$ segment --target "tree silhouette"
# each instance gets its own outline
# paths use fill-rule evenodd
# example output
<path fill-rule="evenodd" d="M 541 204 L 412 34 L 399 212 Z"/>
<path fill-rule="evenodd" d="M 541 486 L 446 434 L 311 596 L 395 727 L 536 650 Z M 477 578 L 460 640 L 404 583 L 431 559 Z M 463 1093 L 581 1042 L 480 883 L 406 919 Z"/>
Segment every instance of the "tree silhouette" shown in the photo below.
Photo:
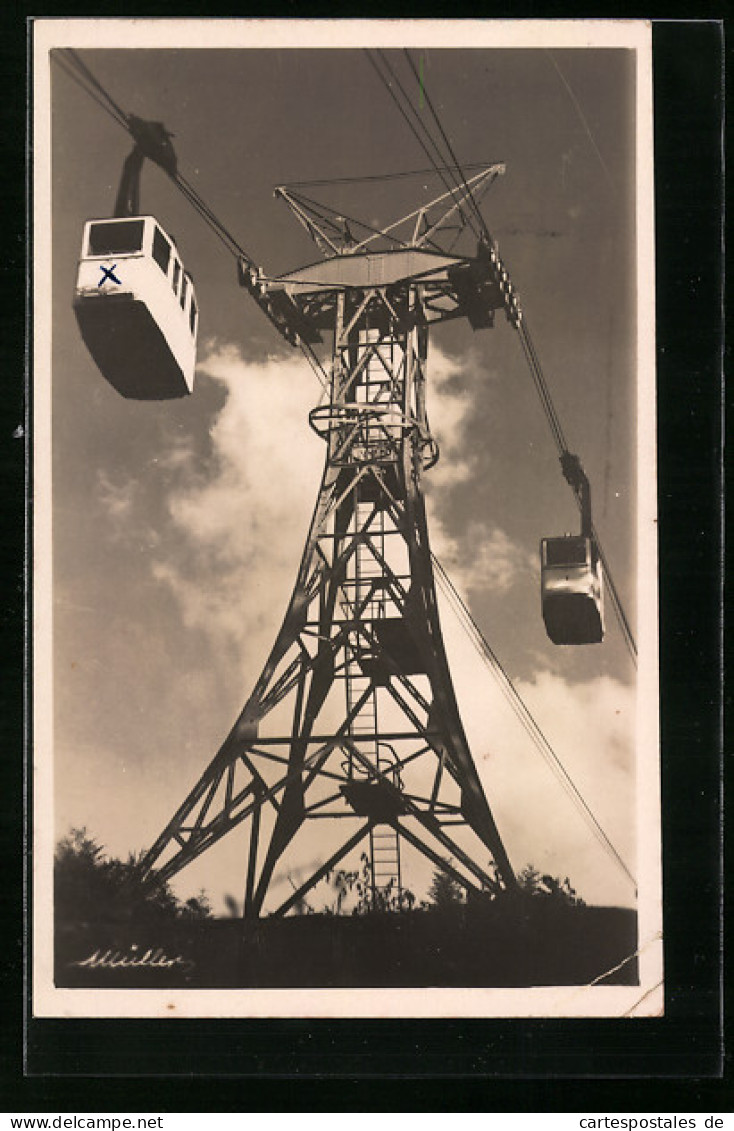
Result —
<path fill-rule="evenodd" d="M 54 903 L 57 922 L 76 923 L 133 921 L 138 924 L 154 924 L 179 919 L 201 919 L 212 915 L 206 892 L 182 902 L 177 899 L 166 882 L 154 877 L 142 884 L 137 873 L 137 859 L 133 853 L 124 861 L 107 856 L 103 847 L 83 828 L 72 828 L 69 833 L 57 843 L 54 861 Z"/>
<path fill-rule="evenodd" d="M 540 873 L 532 864 L 528 864 L 517 876 L 518 884 L 521 891 L 534 898 L 541 898 L 570 906 L 584 906 L 584 900 L 579 896 L 571 885 L 568 876 L 563 879 Z"/>
<path fill-rule="evenodd" d="M 445 910 L 457 907 L 465 902 L 464 892 L 460 884 L 449 874 L 439 867 L 434 873 L 432 883 L 428 893 L 430 902 L 437 910 Z"/>

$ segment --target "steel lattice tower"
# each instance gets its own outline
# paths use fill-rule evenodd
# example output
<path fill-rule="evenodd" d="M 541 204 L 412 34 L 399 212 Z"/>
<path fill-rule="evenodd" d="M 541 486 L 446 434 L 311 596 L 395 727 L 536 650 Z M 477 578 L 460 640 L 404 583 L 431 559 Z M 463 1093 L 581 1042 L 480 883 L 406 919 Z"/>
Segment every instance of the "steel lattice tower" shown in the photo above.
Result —
<path fill-rule="evenodd" d="M 323 261 L 271 280 L 246 260 L 240 264 L 240 280 L 289 342 L 301 344 L 316 361 L 312 348 L 327 333 L 332 343 L 324 402 L 310 413 L 310 424 L 326 443 L 325 468 L 293 593 L 270 655 L 243 710 L 217 754 L 144 859 L 141 870 L 169 878 L 241 823 L 250 821 L 244 915 L 261 915 L 276 867 L 287 852 L 297 854 L 299 834 L 311 821 L 329 821 L 341 830 L 338 848 L 274 911 L 284 915 L 358 845 L 369 853 L 373 905 L 401 895 L 401 844 L 408 843 L 471 892 L 516 882 L 464 734 L 441 635 L 421 481 L 438 456 L 426 412 L 426 368 L 429 325 L 465 315 L 474 329 L 493 325 L 494 310 L 504 308 L 511 321 L 521 317 L 494 244 L 482 242 L 473 256 L 449 255 L 437 242 L 461 212 L 460 194 L 447 195 L 358 243 L 345 220 L 283 189 L 278 190 L 327 256 Z M 504 169 L 489 165 L 471 181 L 476 186 L 488 184 Z"/>

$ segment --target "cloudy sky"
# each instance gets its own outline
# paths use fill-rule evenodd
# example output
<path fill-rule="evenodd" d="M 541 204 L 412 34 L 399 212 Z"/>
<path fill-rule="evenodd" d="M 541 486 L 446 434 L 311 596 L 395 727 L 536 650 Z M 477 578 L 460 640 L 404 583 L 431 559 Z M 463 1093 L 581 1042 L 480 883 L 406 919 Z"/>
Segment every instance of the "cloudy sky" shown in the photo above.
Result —
<path fill-rule="evenodd" d="M 128 138 L 61 70 L 52 69 L 53 294 L 53 495 L 55 818 L 57 835 L 84 824 L 114 855 L 148 847 L 221 744 L 261 668 L 285 610 L 315 498 L 325 451 L 305 420 L 321 390 L 301 354 L 286 345 L 237 283 L 234 262 L 159 169 L 144 169 L 141 205 L 173 235 L 195 280 L 201 314 L 195 394 L 181 402 L 126 402 L 103 380 L 85 351 L 70 307 L 83 223 L 111 213 Z M 580 456 L 592 483 L 594 518 L 631 623 L 635 628 L 635 395 L 634 64 L 631 52 L 617 49 L 422 50 L 425 84 L 461 162 L 504 161 L 508 170 L 485 198 L 483 211 L 519 292 L 569 443 Z M 442 461 L 427 475 L 432 545 L 524 699 L 621 855 L 635 871 L 635 673 L 609 605 L 604 645 L 573 649 L 553 647 L 544 633 L 539 600 L 538 539 L 578 528 L 578 518 L 514 332 L 502 316 L 494 329 L 474 333 L 465 321 L 434 330 L 429 350 L 429 416 L 442 448 Z M 84 50 L 83 58 L 126 112 L 163 121 L 173 133 L 181 171 L 257 262 L 278 273 L 319 257 L 272 188 L 282 182 L 422 169 L 427 161 L 361 51 L 353 50 L 134 50 Z M 596 841 L 522 729 L 450 611 L 443 608 L 443 628 L 456 688 L 476 761 L 511 861 L 568 877 L 589 902 L 631 904 L 635 893 Z M 441 191 L 433 179 L 331 189 L 321 197 L 372 223 L 385 223 Z M 185 894 L 206 886 L 218 911 L 226 892 L 242 898 L 244 845 L 236 832 L 179 876 L 176 889 Z"/>

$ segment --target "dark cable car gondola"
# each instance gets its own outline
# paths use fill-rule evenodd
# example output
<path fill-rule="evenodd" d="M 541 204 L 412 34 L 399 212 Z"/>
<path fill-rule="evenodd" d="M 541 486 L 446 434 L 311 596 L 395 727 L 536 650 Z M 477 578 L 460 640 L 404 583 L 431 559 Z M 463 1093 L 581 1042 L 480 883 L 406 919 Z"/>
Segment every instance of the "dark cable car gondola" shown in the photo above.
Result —
<path fill-rule="evenodd" d="M 542 539 L 541 545 L 541 585 L 542 611 L 547 633 L 552 642 L 559 645 L 578 645 L 600 643 L 604 635 L 603 584 L 600 558 L 592 527 L 589 483 L 577 456 L 564 451 L 561 460 L 564 475 L 576 493 L 581 505 L 581 534 Z"/>
<path fill-rule="evenodd" d="M 126 160 L 116 202 L 114 218 L 88 221 L 85 225 L 73 306 L 83 339 L 103 376 L 126 398 L 158 400 L 184 396 L 193 391 L 198 311 L 191 275 L 185 271 L 173 241 L 152 216 L 139 215 L 139 180 L 144 157 L 153 159 L 171 176 L 176 176 L 176 157 L 163 124 L 130 118 L 136 145 Z"/>

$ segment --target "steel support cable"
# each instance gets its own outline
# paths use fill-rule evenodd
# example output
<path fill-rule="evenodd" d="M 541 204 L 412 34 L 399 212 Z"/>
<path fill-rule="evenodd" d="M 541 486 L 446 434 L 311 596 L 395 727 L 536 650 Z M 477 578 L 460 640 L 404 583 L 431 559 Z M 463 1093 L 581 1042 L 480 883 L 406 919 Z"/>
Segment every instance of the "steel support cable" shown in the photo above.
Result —
<path fill-rule="evenodd" d="M 223 239 L 227 240 L 228 244 L 234 249 L 238 246 L 236 241 L 218 219 L 211 209 L 194 188 L 178 171 L 172 178 L 181 192 L 204 219 L 220 233 Z"/>
<path fill-rule="evenodd" d="M 477 235 L 473 225 L 464 215 L 460 202 L 456 200 L 455 193 L 458 185 L 452 186 L 446 179 L 441 170 L 443 167 L 438 164 L 424 142 L 385 75 L 380 70 L 368 49 L 366 49 L 367 58 L 375 70 L 419 144 L 455 203 L 464 223 L 470 226 L 475 235 Z M 418 117 L 418 122 L 426 133 L 431 144 L 439 155 L 439 159 L 443 161 L 440 151 L 423 124 Z M 402 91 L 407 103 L 415 115 L 411 104 L 396 77 L 395 81 Z M 392 71 L 381 56 L 381 62 Z"/>
<path fill-rule="evenodd" d="M 439 572 L 439 585 L 453 606 L 460 622 L 483 661 L 497 679 L 498 685 L 526 731 L 549 762 L 554 773 L 560 768 L 563 772 L 559 780 L 576 803 L 579 799 L 576 793 L 570 787 L 573 783 L 550 746 L 550 744 L 512 684 L 497 656 L 491 648 L 438 560 L 433 560 Z M 552 758 L 548 759 L 549 750 Z"/>
<path fill-rule="evenodd" d="M 128 132 L 129 127 L 126 119 L 123 114 L 118 115 L 110 106 L 110 105 L 97 94 L 66 59 L 62 54 L 53 53 L 52 58 L 58 67 L 70 78 L 94 101 L 107 113 L 112 117 Z"/>
<path fill-rule="evenodd" d="M 237 255 L 234 245 L 227 236 L 219 227 L 217 223 L 208 216 L 206 212 L 199 207 L 194 197 L 190 195 L 177 179 L 173 180 L 183 195 L 223 245 L 233 256 Z"/>
<path fill-rule="evenodd" d="M 561 423 L 552 400 L 546 379 L 524 316 L 519 327 L 520 336 L 530 364 L 534 380 L 545 409 L 560 454 L 569 449 L 564 435 Z"/>
<path fill-rule="evenodd" d="M 570 450 L 550 394 L 525 318 L 523 319 L 517 328 L 521 344 L 537 391 L 546 415 L 559 455 Z M 596 529 L 592 524 L 592 534 L 597 548 L 611 598 L 614 611 L 633 664 L 637 665 L 637 645 L 618 590 Z M 574 496 L 580 507 L 580 500 L 574 491 Z"/>
<path fill-rule="evenodd" d="M 551 51 L 546 48 L 545 53 L 550 60 L 556 72 L 572 103 L 592 147 L 599 161 L 612 192 L 616 192 L 614 181 L 593 135 L 588 121 L 574 92 Z"/>
<path fill-rule="evenodd" d="M 560 422 L 555 411 L 544 376 L 525 326 L 524 327 L 524 316 L 522 322 L 517 328 L 521 346 L 545 414 L 559 455 L 567 449 L 567 445 Z"/>
<path fill-rule="evenodd" d="M 235 258 L 245 259 L 250 265 L 254 265 L 254 260 L 239 243 L 218 218 L 194 188 L 179 173 L 172 179 L 184 196 Z"/>
<path fill-rule="evenodd" d="M 553 750 L 547 738 L 513 688 L 504 670 L 495 657 L 494 664 L 486 657 L 482 646 L 475 640 L 475 646 L 494 676 L 518 719 L 539 751 L 571 801 L 575 804 L 592 833 L 611 858 L 625 873 L 632 883 L 637 885 L 634 877 L 611 842 L 578 789 Z M 471 639 L 473 635 L 467 623 L 463 624 Z"/>
<path fill-rule="evenodd" d="M 635 638 L 628 620 L 605 554 L 594 525 L 592 523 L 592 532 L 608 587 L 617 619 L 634 665 L 637 666 L 637 647 Z"/>
<path fill-rule="evenodd" d="M 51 56 L 73 80 L 77 82 L 88 95 L 136 140 L 130 122 L 130 118 L 119 106 L 91 71 L 82 61 L 73 49 L 65 49 L 64 53 Z M 234 257 L 242 257 L 252 263 L 252 259 L 217 217 L 189 182 L 181 174 L 177 173 L 169 177 L 200 216 L 208 225 Z M 71 58 L 72 64 L 66 59 L 67 55 Z"/>
<path fill-rule="evenodd" d="M 254 260 L 231 234 L 206 204 L 195 189 L 178 173 L 173 179 L 175 183 L 185 197 L 234 258 L 246 260 L 250 265 L 254 265 Z M 303 354 L 321 383 L 322 388 L 326 388 L 326 375 L 320 362 L 314 351 L 299 335 L 297 343 Z"/>
<path fill-rule="evenodd" d="M 379 58 L 383 71 L 377 68 L 371 52 L 368 48 L 366 53 L 377 71 L 379 76 L 393 98 L 414 135 L 421 145 L 435 172 L 444 171 L 453 181 L 454 191 L 460 187 L 454 171 L 444 164 L 445 159 L 436 140 L 418 113 L 400 78 L 382 50 L 377 48 L 373 53 Z M 442 180 L 447 190 L 453 191 L 443 175 Z M 400 96 L 392 89 L 391 80 L 395 85 Z"/>
<path fill-rule="evenodd" d="M 525 327 L 521 334 L 521 339 L 526 356 L 556 444 L 559 455 L 569 450 L 538 361 Z M 592 524 L 592 533 L 603 569 L 615 614 L 626 645 L 634 665 L 637 665 L 637 648 L 635 639 L 599 536 L 596 529 Z M 574 497 L 580 507 L 581 501 L 574 491 Z"/>
<path fill-rule="evenodd" d="M 528 327 L 525 315 L 517 325 L 518 335 L 537 391 L 541 401 L 558 450 L 559 455 L 569 448 L 557 413 L 551 397 L 547 382 Z"/>
<path fill-rule="evenodd" d="M 129 130 L 129 117 L 115 101 L 106 89 L 82 60 L 73 48 L 66 48 L 64 54 L 69 56 L 79 73 L 94 87 L 109 106 L 109 112 L 119 120 L 123 122 Z"/>
<path fill-rule="evenodd" d="M 484 197 L 492 186 L 494 178 L 483 181 L 477 193 L 475 191 L 475 199 L 478 206 Z M 448 246 L 448 252 L 451 253 L 456 245 L 461 236 L 461 231 L 458 231 Z M 465 164 L 464 169 L 471 169 L 473 166 Z"/>
<path fill-rule="evenodd" d="M 328 187 L 333 185 L 382 182 L 437 173 L 435 164 L 428 168 L 409 171 L 349 177 L 331 178 L 325 179 L 284 183 L 282 187 L 286 189 L 293 189 L 313 187 Z M 463 168 L 467 170 L 475 170 L 486 168 L 487 163 L 474 163 L 466 163 Z M 450 171 L 451 166 L 442 166 L 441 171 L 446 172 Z"/>
<path fill-rule="evenodd" d="M 409 52 L 406 47 L 404 53 L 416 80 L 419 84 L 435 123 L 446 146 L 455 168 L 459 175 L 467 198 L 476 216 L 482 233 L 489 242 L 490 236 L 487 226 L 475 200 L 474 196 L 452 146 L 435 109 L 424 82 L 418 73 Z"/>
<path fill-rule="evenodd" d="M 495 676 L 500 687 L 524 728 L 569 796 L 573 800 L 594 835 L 607 852 L 636 888 L 637 881 L 597 819 L 525 703 L 517 691 L 496 654 L 492 649 L 474 618 L 439 560 L 432 554 L 432 560 L 437 572 L 440 586 L 453 605 L 461 623 L 482 659 Z"/>
<path fill-rule="evenodd" d="M 203 218 L 207 218 L 211 225 L 216 227 L 222 239 L 227 241 L 233 253 L 237 256 L 245 259 L 254 266 L 254 260 L 246 251 L 218 218 L 193 186 L 181 174 L 177 174 L 176 183 L 182 189 Z"/>
<path fill-rule="evenodd" d="M 99 106 L 101 106 L 105 113 L 109 114 L 119 123 L 122 128 L 127 130 L 128 126 L 127 122 L 123 119 L 118 117 L 107 103 L 103 101 L 77 72 L 66 59 L 62 55 L 53 53 L 51 57 L 59 69 L 73 81 Z"/>
<path fill-rule="evenodd" d="M 317 355 L 309 343 L 305 342 L 298 334 L 298 344 L 320 383 L 324 394 L 328 392 L 329 388 L 329 377 Z"/>
<path fill-rule="evenodd" d="M 403 98 L 405 104 L 436 154 L 439 162 L 444 162 L 445 158 L 436 140 L 416 110 L 408 94 L 393 68 L 382 51 L 378 49 L 377 53 L 380 57 L 381 61 L 395 82 Z M 429 156 L 437 172 L 441 169 L 445 169 L 453 183 L 453 190 L 442 176 L 443 182 L 449 190 L 456 204 L 463 221 L 471 227 L 475 236 L 479 239 L 479 234 L 474 227 L 470 216 L 465 216 L 459 200 L 454 197 L 454 191 L 461 193 L 463 176 L 458 166 L 453 167 L 448 163 L 444 165 L 437 164 L 435 159 Z M 454 154 L 450 151 L 449 156 L 455 161 Z M 461 174 L 461 179 L 456 173 Z"/>
<path fill-rule="evenodd" d="M 431 163 L 433 171 L 438 173 L 444 186 L 454 199 L 454 193 L 456 186 L 452 187 L 440 171 L 440 167 L 410 118 L 389 80 L 378 66 L 369 49 L 365 49 L 366 56 L 383 84 L 395 103 L 406 123 Z M 424 124 L 418 119 L 420 125 L 439 158 L 443 160 L 435 143 L 426 130 Z M 395 78 L 396 85 L 400 88 L 406 103 L 415 115 L 413 108 L 399 81 Z M 381 54 L 380 61 L 383 66 L 388 68 L 391 76 L 393 72 Z"/>

